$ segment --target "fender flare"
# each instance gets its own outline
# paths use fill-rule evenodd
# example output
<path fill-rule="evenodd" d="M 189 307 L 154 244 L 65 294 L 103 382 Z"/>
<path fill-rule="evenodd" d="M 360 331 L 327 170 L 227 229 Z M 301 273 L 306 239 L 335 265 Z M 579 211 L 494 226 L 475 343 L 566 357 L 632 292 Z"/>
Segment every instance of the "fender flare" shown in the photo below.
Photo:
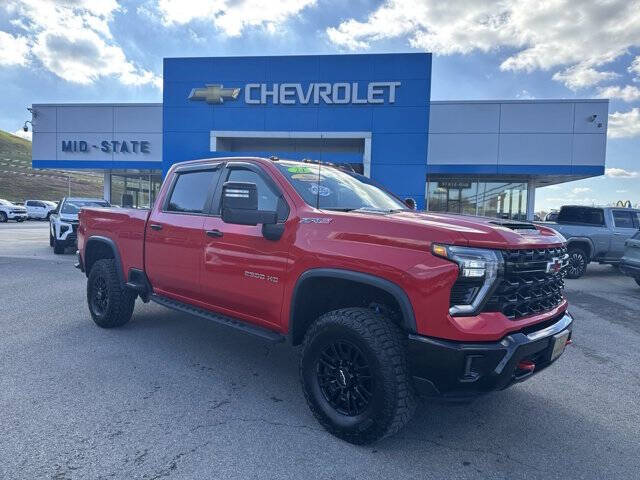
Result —
<path fill-rule="evenodd" d="M 296 336 L 295 316 L 298 296 L 300 288 L 307 280 L 320 277 L 347 280 L 372 286 L 381 289 L 388 293 L 397 301 L 402 313 L 403 322 L 401 326 L 407 331 L 411 333 L 417 333 L 417 328 L 416 321 L 412 305 L 406 292 L 397 284 L 383 278 L 369 274 L 351 270 L 332 268 L 317 268 L 304 271 L 298 278 L 294 287 L 291 299 L 289 317 L 289 336 L 292 344 Z"/>
<path fill-rule="evenodd" d="M 106 245 L 112 252 L 114 258 L 116 262 L 116 269 L 118 274 L 119 280 L 121 284 L 125 284 L 126 280 L 122 268 L 122 264 L 121 257 L 118 250 L 117 246 L 114 241 L 110 238 L 102 236 L 91 236 L 87 239 L 84 251 L 85 253 L 84 264 L 87 277 L 88 277 L 90 269 L 87 263 L 87 252 L 90 246 L 94 244 L 99 243 Z"/>
<path fill-rule="evenodd" d="M 589 247 L 589 251 L 587 252 L 589 259 L 590 260 L 593 256 L 595 249 L 593 242 L 590 238 L 586 237 L 571 237 L 571 238 L 567 240 L 567 249 L 569 249 L 570 248 L 572 243 L 586 243 Z"/>

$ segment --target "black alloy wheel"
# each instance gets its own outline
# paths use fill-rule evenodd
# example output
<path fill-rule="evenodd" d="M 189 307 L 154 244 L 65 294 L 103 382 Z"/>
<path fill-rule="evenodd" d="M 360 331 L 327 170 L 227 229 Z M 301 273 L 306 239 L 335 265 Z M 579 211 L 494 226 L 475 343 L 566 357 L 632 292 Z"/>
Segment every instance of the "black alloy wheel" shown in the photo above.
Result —
<path fill-rule="evenodd" d="M 350 342 L 343 340 L 339 340 L 326 347 L 318 358 L 316 366 L 317 376 L 321 391 L 327 402 L 339 413 L 353 417 L 361 414 L 366 410 L 370 403 L 374 389 L 373 378 L 370 367 L 364 355 L 359 348 Z"/>
<path fill-rule="evenodd" d="M 571 249 L 569 252 L 569 256 L 567 268 L 567 278 L 574 279 L 580 278 L 585 273 L 587 266 L 587 259 L 586 255 L 584 251 L 580 249 Z"/>
<path fill-rule="evenodd" d="M 106 281 L 103 277 L 99 276 L 94 279 L 91 298 L 91 305 L 95 313 L 99 315 L 103 315 L 107 312 L 109 300 L 109 294 Z"/>

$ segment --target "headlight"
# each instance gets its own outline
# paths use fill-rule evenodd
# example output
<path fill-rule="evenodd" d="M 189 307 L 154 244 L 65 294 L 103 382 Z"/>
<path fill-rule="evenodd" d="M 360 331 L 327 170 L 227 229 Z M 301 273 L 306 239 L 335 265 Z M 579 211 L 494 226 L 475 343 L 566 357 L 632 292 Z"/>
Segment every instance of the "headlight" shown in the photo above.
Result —
<path fill-rule="evenodd" d="M 475 315 L 479 312 L 497 284 L 497 281 L 502 264 L 502 256 L 494 250 L 437 244 L 432 244 L 432 251 L 434 255 L 444 258 L 457 264 L 459 269 L 459 276 L 452 288 L 449 314 L 454 315 Z"/>

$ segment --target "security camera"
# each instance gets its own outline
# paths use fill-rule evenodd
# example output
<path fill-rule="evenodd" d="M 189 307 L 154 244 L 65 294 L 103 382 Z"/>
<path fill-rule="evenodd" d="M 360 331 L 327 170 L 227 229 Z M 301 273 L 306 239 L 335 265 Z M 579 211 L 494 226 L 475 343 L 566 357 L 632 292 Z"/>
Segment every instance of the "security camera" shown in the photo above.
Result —
<path fill-rule="evenodd" d="M 593 123 L 597 118 L 599 116 L 596 114 L 594 114 L 589 117 L 589 122 Z"/>
<path fill-rule="evenodd" d="M 29 130 L 27 124 L 25 123 L 23 127 L 23 131 L 25 132 L 29 132 L 27 131 Z"/>

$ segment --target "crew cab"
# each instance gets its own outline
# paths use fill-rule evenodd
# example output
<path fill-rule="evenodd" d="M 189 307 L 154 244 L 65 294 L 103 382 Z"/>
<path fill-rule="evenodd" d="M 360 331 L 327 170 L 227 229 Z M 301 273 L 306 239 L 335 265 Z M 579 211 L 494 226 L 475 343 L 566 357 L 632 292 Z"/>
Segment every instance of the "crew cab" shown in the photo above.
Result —
<path fill-rule="evenodd" d="M 109 203 L 103 199 L 93 198 L 71 197 L 64 197 L 58 204 L 56 208 L 49 214 L 49 244 L 53 249 L 55 254 L 63 254 L 66 248 L 72 246 L 76 246 L 78 222 L 78 213 L 82 207 L 94 206 L 97 207 L 110 207 Z"/>
<path fill-rule="evenodd" d="M 624 253 L 626 241 L 636 233 L 640 227 L 640 210 L 627 208 L 611 207 L 594 207 L 574 205 L 562 206 L 555 223 L 547 225 L 561 234 L 567 241 L 569 260 L 567 270 L 567 277 L 574 279 L 583 276 L 590 262 L 598 262 L 602 264 L 619 264 Z"/>
<path fill-rule="evenodd" d="M 44 219 L 49 220 L 50 214 L 57 208 L 57 204 L 55 202 L 40 200 L 26 200 L 25 205 L 27 212 L 27 214 L 30 219 Z"/>
<path fill-rule="evenodd" d="M 99 327 L 119 327 L 131 319 L 136 297 L 208 319 L 272 341 L 301 345 L 300 376 L 305 397 L 314 416 L 329 432 L 352 443 L 365 444 L 398 431 L 412 416 L 418 396 L 464 401 L 524 381 L 554 363 L 571 341 L 573 320 L 562 292 L 567 253 L 562 237 L 547 227 L 508 220 L 416 212 L 367 177 L 336 167 L 316 163 L 256 158 L 220 158 L 176 163 L 168 173 L 151 210 L 82 208 L 79 215 L 77 267 L 87 275 L 87 298 L 90 315 Z"/>

